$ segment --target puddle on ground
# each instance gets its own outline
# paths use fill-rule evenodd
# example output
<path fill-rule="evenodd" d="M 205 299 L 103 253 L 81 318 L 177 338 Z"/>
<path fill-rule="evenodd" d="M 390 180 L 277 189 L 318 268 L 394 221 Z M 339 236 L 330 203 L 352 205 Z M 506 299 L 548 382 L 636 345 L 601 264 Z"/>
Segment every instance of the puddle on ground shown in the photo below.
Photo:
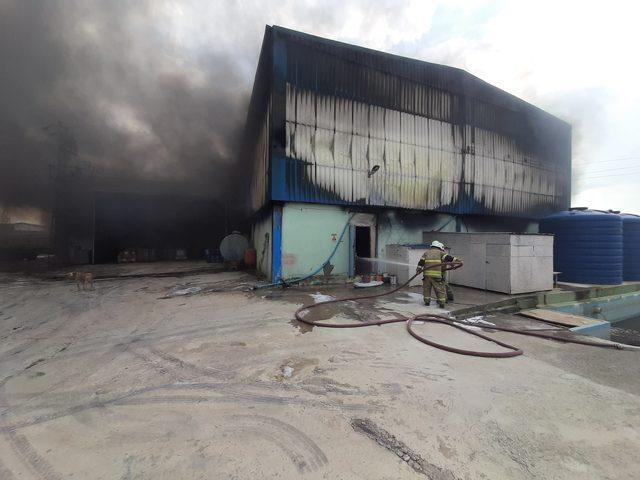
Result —
<path fill-rule="evenodd" d="M 404 299 L 409 300 L 413 303 L 424 304 L 424 298 L 422 293 L 420 293 L 408 291 L 409 292 L 404 292 L 404 296 L 405 295 Z M 399 296 L 395 298 L 403 298 Z"/>
<path fill-rule="evenodd" d="M 417 292 L 404 292 L 387 298 L 366 298 L 346 300 L 344 302 L 323 304 L 330 300 L 345 298 L 354 294 L 353 289 L 341 287 L 325 288 L 319 290 L 317 286 L 313 288 L 279 289 L 259 293 L 260 298 L 265 299 L 283 301 L 316 307 L 302 312 L 306 319 L 317 321 L 326 321 L 338 323 L 365 322 L 394 318 L 405 319 L 406 313 L 417 313 L 403 310 L 402 305 L 410 305 L 415 307 L 418 303 L 422 304 L 422 294 Z M 302 334 L 313 331 L 314 326 L 292 319 L 288 322 Z M 379 291 L 390 290 L 394 287 L 385 286 L 375 289 Z"/>
<path fill-rule="evenodd" d="M 376 308 L 369 305 L 363 305 L 353 302 L 346 302 L 342 304 L 332 304 L 301 312 L 305 317 L 316 321 L 323 321 L 334 322 L 337 324 L 344 323 L 365 322 L 391 318 L 396 318 L 401 315 L 383 308 Z M 292 319 L 289 323 L 299 330 L 302 334 L 312 331 L 314 326 Z"/>
<path fill-rule="evenodd" d="M 304 334 L 313 331 L 314 327 L 315 326 L 311 325 L 301 322 L 296 319 L 292 319 L 289 323 L 299 330 L 301 334 Z"/>
<path fill-rule="evenodd" d="M 640 317 L 638 317 L 614 323 L 611 326 L 611 334 L 610 339 L 613 341 L 636 346 L 640 346 Z"/>
<path fill-rule="evenodd" d="M 320 292 L 315 292 L 317 293 L 309 294 L 312 298 L 313 298 L 315 303 L 322 303 L 334 300 L 336 298 L 330 295 L 323 294 Z"/>

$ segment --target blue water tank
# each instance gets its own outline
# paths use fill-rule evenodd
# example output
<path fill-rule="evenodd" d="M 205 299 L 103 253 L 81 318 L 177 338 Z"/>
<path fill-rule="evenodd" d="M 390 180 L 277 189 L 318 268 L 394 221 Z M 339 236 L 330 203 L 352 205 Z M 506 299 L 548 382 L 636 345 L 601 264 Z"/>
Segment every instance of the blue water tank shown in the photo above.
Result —
<path fill-rule="evenodd" d="M 544 218 L 540 223 L 540 232 L 554 234 L 554 270 L 561 272 L 559 280 L 567 282 L 591 284 L 620 284 L 623 280 L 623 224 L 621 216 L 612 212 L 598 211 L 581 208 L 557 213 Z"/>
<path fill-rule="evenodd" d="M 622 214 L 623 226 L 623 278 L 627 281 L 640 281 L 640 216 L 629 214 Z"/>

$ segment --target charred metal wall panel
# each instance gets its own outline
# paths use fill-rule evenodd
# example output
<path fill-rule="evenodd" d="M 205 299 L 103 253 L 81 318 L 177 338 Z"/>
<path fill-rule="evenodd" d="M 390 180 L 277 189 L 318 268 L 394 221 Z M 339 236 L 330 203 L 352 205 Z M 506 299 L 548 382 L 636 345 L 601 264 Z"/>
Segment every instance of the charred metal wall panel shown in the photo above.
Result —
<path fill-rule="evenodd" d="M 252 178 L 250 187 L 251 197 L 251 207 L 252 211 L 257 211 L 267 203 L 268 193 L 268 183 L 269 161 L 270 157 L 269 153 L 270 111 L 270 98 L 267 102 L 263 116 L 259 124 L 259 129 L 257 133 L 255 145 L 254 144 L 251 157 L 253 164 Z"/>
<path fill-rule="evenodd" d="M 286 120 L 287 135 L 285 140 L 287 196 L 283 200 L 390 206 L 406 208 L 451 211 L 458 213 L 491 213 L 509 215 L 538 215 L 561 208 L 568 191 L 553 164 L 546 162 L 537 154 L 524 148 L 512 137 L 468 124 L 464 126 L 311 91 L 301 91 L 287 83 Z M 369 178 L 367 174 L 375 164 L 380 166 L 380 170 Z"/>
<path fill-rule="evenodd" d="M 506 215 L 535 218 L 568 207 L 570 195 L 570 126 L 545 112 L 490 85 L 462 70 L 399 57 L 322 39 L 273 26 L 266 41 L 273 49 L 270 155 L 270 190 L 268 196 L 270 200 L 395 207 L 465 214 Z M 375 164 L 380 170 L 371 176 L 366 175 Z"/>
<path fill-rule="evenodd" d="M 270 147 L 272 115 L 272 67 L 273 59 L 271 43 L 271 29 L 267 27 L 257 69 L 250 103 L 240 153 L 242 163 L 249 166 L 249 207 L 252 212 L 256 212 L 265 206 L 270 201 L 269 183 L 270 161 Z"/>

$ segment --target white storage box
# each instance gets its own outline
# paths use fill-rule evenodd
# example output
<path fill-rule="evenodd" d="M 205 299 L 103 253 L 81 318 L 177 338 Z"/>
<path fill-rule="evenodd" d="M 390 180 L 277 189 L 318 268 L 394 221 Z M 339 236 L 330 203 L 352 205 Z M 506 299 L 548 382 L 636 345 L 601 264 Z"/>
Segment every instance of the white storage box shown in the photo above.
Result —
<path fill-rule="evenodd" d="M 463 259 L 464 267 L 449 273 L 449 283 L 510 294 L 528 293 L 553 289 L 553 236 L 541 234 L 485 233 L 457 233 L 423 232 L 424 245 L 419 246 L 423 249 L 435 239 L 447 245 L 451 254 Z M 408 254 L 408 259 L 416 258 L 416 254 Z M 415 250 L 415 246 L 409 246 L 411 250 Z"/>
<path fill-rule="evenodd" d="M 380 269 L 397 276 L 397 280 L 399 285 L 407 281 L 415 272 L 419 260 L 422 255 L 428 246 L 420 244 L 406 245 L 395 245 L 386 245 L 386 259 L 390 261 L 389 263 L 380 262 Z M 419 276 L 411 282 L 410 286 L 421 285 L 423 276 Z"/>

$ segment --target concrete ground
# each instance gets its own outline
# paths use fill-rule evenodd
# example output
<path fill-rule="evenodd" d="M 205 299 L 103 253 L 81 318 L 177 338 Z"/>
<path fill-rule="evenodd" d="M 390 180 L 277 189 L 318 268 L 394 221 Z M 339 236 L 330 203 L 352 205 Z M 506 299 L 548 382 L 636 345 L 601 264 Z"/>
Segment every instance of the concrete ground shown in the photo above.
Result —
<path fill-rule="evenodd" d="M 354 292 L 338 287 L 242 292 L 254 279 L 244 273 L 200 273 L 177 277 L 112 278 L 96 281 L 95 291 L 77 292 L 71 283 L 14 276 L 0 284 L 0 479 L 162 479 L 247 478 L 376 479 L 419 478 L 446 479 L 638 479 L 636 459 L 640 446 L 640 353 L 587 347 L 504 333 L 488 333 L 524 349 L 525 355 L 509 359 L 487 359 L 461 356 L 430 348 L 412 339 L 401 324 L 346 330 L 307 328 L 290 319 L 299 304 Z M 416 289 L 379 300 L 329 307 L 315 315 L 365 319 L 426 311 Z M 499 347 L 442 325 L 421 325 L 421 332 L 442 342 L 469 348 L 493 350 Z M 481 320 L 542 329 L 536 321 L 498 315 Z M 460 304 L 487 300 L 484 292 L 457 290 Z"/>

